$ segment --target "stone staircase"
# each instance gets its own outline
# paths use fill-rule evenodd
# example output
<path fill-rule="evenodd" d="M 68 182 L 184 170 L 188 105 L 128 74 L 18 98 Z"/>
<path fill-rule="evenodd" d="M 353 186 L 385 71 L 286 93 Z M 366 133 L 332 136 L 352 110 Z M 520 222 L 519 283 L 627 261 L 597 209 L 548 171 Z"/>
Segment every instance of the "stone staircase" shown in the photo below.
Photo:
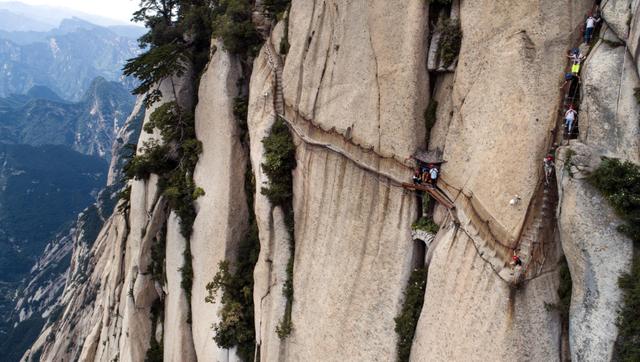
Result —
<path fill-rule="evenodd" d="M 278 116 L 284 117 L 284 101 L 283 90 L 282 77 L 283 65 L 281 57 L 276 52 L 272 42 L 269 38 L 265 43 L 266 47 L 265 47 L 267 59 L 269 65 L 272 70 L 274 78 L 275 93 L 274 102 L 274 107 Z"/>

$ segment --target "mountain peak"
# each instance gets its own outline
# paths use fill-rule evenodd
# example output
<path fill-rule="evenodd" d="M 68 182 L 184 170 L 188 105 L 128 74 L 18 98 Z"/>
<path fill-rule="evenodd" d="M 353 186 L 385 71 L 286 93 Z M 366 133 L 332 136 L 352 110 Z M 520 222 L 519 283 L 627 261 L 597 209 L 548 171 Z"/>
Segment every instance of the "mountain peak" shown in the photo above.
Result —
<path fill-rule="evenodd" d="M 36 85 L 29 89 L 26 94 L 31 98 L 38 99 L 43 99 L 60 102 L 64 100 L 57 95 L 54 91 L 49 88 L 45 86 L 40 85 Z"/>
<path fill-rule="evenodd" d="M 76 31 L 80 29 L 91 30 L 99 29 L 104 27 L 94 24 L 90 22 L 75 16 L 70 17 L 72 18 L 66 18 L 62 20 L 59 26 L 56 30 L 60 32 L 66 33 Z"/>

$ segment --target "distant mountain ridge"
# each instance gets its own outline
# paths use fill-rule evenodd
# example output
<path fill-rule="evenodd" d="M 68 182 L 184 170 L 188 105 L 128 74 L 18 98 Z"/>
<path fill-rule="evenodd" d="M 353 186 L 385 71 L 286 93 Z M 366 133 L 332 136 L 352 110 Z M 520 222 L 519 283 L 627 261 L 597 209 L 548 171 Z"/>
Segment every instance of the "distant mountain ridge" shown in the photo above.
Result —
<path fill-rule="evenodd" d="M 112 149 L 112 158 L 108 173 L 107 186 L 99 192 L 94 203 L 83 210 L 73 222 L 50 239 L 41 254 L 35 254 L 37 260 L 22 283 L 13 283 L 3 289 L 0 283 L 0 321 L 0 354 L 6 361 L 18 361 L 24 352 L 35 339 L 45 322 L 51 323 L 60 317 L 62 311 L 58 304 L 65 285 L 70 282 L 67 270 L 71 263 L 79 264 L 80 270 L 86 270 L 91 258 L 89 251 L 105 221 L 113 211 L 118 198 L 118 193 L 123 185 L 122 171 L 124 166 L 135 150 L 125 145 L 137 143 L 145 111 L 140 97 L 131 113 L 119 131 Z M 75 247 L 87 251 L 76 259 L 70 257 Z M 11 300 L 2 298 L 2 294 L 15 296 Z"/>
<path fill-rule="evenodd" d="M 112 213 L 122 185 L 122 168 L 133 151 L 128 145 L 137 141 L 144 112 L 140 99 L 134 109 L 135 98 L 129 92 L 135 82 L 122 76 L 122 65 L 139 52 L 137 41 L 144 29 L 106 19 L 52 7 L 0 2 L 0 143 L 0 361 L 17 361 L 38 334 L 43 322 L 61 315 L 61 311 L 50 308 L 59 297 L 66 282 L 67 268 L 78 261 L 70 259 L 73 245 L 93 242 L 107 217 Z"/>
<path fill-rule="evenodd" d="M 84 154 L 100 156 L 108 163 L 111 159 L 111 148 L 120 130 L 134 105 L 134 99 L 122 85 L 116 82 L 110 82 L 100 77 L 94 80 L 80 102 L 72 103 L 64 101 L 48 88 L 43 86 L 34 87 L 24 95 L 14 95 L 0 100 L 0 143 L 19 144 L 27 144 L 32 146 L 51 145 L 63 145 Z"/>
<path fill-rule="evenodd" d="M 142 32 L 130 26 L 115 26 L 111 28 L 99 26 L 79 18 L 63 19 L 59 26 L 46 32 L 26 31 L 0 31 L 0 97 L 6 97 L 12 94 L 23 94 L 36 85 L 46 86 L 67 100 L 78 101 L 89 87 L 92 80 L 97 77 L 103 77 L 107 80 L 120 82 L 130 88 L 133 84 L 133 80 L 123 77 L 121 71 L 126 61 L 138 54 L 139 49 L 136 39 Z"/>
<path fill-rule="evenodd" d="M 17 14 L 9 10 L 4 9 L 0 9 L 0 19 L 4 20 L 0 23 L 0 30 L 9 31 L 46 31 L 50 30 L 54 27 L 50 24 L 39 21 L 20 14 Z"/>
<path fill-rule="evenodd" d="M 94 156 L 83 155 L 64 146 L 36 146 L 9 144 L 0 144 L 0 251 L 0 315 L 4 316 L 2 320 L 8 317 L 13 304 L 12 297 L 21 280 L 27 274 L 49 240 L 68 222 L 91 202 L 93 197 L 106 181 L 106 169 L 104 160 Z M 7 332 L 0 320 L 0 336 Z"/>
<path fill-rule="evenodd" d="M 8 2 L 0 2 L 0 9 L 4 10 L 13 14 L 20 16 L 40 25 L 50 26 L 43 31 L 52 29 L 59 25 L 63 19 L 75 17 L 85 19 L 90 22 L 104 27 L 113 26 L 129 25 L 128 23 L 121 21 L 62 7 L 43 5 L 31 5 L 14 1 Z M 34 30 L 40 31 L 37 29 L 29 29 Z"/>

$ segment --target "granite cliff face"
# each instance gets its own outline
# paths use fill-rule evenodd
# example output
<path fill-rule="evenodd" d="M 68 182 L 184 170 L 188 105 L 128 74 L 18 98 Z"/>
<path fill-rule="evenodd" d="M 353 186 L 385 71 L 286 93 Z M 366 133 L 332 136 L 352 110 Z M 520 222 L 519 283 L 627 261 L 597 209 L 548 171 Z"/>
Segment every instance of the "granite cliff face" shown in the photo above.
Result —
<path fill-rule="evenodd" d="M 128 213 L 114 212 L 86 254 L 76 249 L 62 299 L 63 315 L 57 323 L 48 323 L 24 360 L 60 360 L 141 361 L 153 343 L 162 344 L 164 361 L 238 361 L 238 351 L 217 346 L 212 326 L 221 322 L 222 302 L 205 303 L 207 283 L 214 279 L 220 261 L 248 257 L 237 252 L 252 217 L 246 201 L 252 199 L 261 250 L 253 272 L 254 288 L 255 358 L 264 361 L 386 361 L 396 359 L 398 338 L 395 320 L 403 306 L 408 281 L 417 260 L 426 260 L 428 271 L 425 295 L 411 347 L 410 360 L 563 360 L 570 355 L 573 360 L 609 360 L 617 334 L 616 311 L 621 299 L 616 278 L 630 267 L 632 243 L 613 230 L 620 222 L 605 201 L 582 178 L 604 155 L 639 161 L 638 104 L 632 93 L 639 85 L 633 44 L 614 46 L 635 36 L 635 15 L 627 27 L 618 14 L 637 5 L 615 0 L 603 8 L 604 27 L 588 52 L 582 75 L 579 139 L 566 141 L 556 132 L 563 104 L 562 79 L 567 50 L 576 46 L 583 17 L 594 5 L 588 1 L 554 1 L 506 3 L 491 1 L 453 1 L 452 6 L 436 7 L 419 0 L 400 2 L 358 0 L 350 2 L 293 0 L 287 15 L 277 23 L 258 16 L 265 41 L 250 67 L 216 40 L 199 85 L 195 115 L 196 134 L 203 147 L 193 177 L 205 194 L 195 201 L 197 213 L 189 241 L 179 233 L 180 221 L 157 190 L 158 176 L 132 181 Z M 286 208 L 273 205 L 260 190 L 272 183 L 263 165 L 269 161 L 264 142 L 277 122 L 285 122 L 293 139 L 297 164 L 293 172 L 293 228 L 288 224 Z M 445 159 L 439 183 L 441 201 L 432 213 L 440 231 L 430 236 L 412 237 L 412 224 L 422 213 L 416 193 L 403 189 L 402 182 L 410 182 L 413 164 L 408 157 L 426 146 Z M 428 72 L 435 21 L 441 17 L 459 19 L 463 38 L 455 63 Z M 548 306 L 558 303 L 559 262 L 565 254 L 574 284 L 567 330 L 561 314 Z M 190 75 L 174 80 L 175 90 L 163 83 L 164 101 L 190 102 Z M 554 183 L 545 184 L 541 161 L 554 142 L 561 141 Z M 164 240 L 164 274 L 160 282 L 151 275 L 154 247 L 160 239 Z M 193 284 L 189 294 L 181 287 L 185 248 L 192 253 Z M 237 96 L 248 93 L 247 126 L 237 120 Z M 80 255 L 90 256 L 85 283 L 74 282 L 81 264 Z M 439 102 L 432 127 L 425 125 L 425 109 L 434 101 Z M 293 325 L 285 339 L 277 332 L 288 315 Z M 248 195 L 246 186 L 249 167 L 255 180 L 255 195 Z M 522 257 L 523 267 L 513 268 L 508 265 L 514 250 Z M 577 153 L 566 168 L 568 148 Z M 140 145 L 158 133 L 141 135 Z M 160 300 L 163 310 L 154 309 Z"/>

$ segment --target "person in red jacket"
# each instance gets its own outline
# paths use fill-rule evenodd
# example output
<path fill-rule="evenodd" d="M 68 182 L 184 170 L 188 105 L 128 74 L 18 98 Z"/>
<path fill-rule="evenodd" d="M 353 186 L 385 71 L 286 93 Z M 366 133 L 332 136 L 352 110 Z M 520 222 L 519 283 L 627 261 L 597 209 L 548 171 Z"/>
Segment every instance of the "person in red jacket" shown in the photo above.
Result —
<path fill-rule="evenodd" d="M 511 265 L 515 267 L 516 266 L 522 266 L 522 261 L 516 253 L 514 249 Z"/>

